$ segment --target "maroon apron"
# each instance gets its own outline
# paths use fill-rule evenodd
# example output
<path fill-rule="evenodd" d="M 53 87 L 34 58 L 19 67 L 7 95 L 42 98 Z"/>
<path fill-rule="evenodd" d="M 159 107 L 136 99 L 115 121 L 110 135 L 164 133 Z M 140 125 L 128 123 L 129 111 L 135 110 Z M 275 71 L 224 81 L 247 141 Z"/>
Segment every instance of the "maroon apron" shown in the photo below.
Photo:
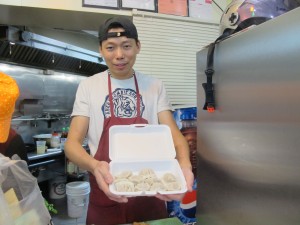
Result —
<path fill-rule="evenodd" d="M 112 225 L 159 219 L 167 217 L 167 212 L 165 202 L 154 197 L 137 197 L 129 198 L 127 203 L 120 203 L 110 200 L 98 186 L 95 178 L 90 172 L 90 182 L 91 188 L 87 218 L 87 224 L 104 225 Z M 140 108 L 140 96 L 137 80 L 134 73 L 134 79 L 136 88 L 137 100 L 137 117 L 133 118 L 120 118 L 115 116 L 114 112 L 111 85 L 111 79 L 109 74 L 108 77 L 109 99 L 111 117 L 104 120 L 103 131 L 100 139 L 98 148 L 94 158 L 100 161 L 110 162 L 109 155 L 109 128 L 114 125 L 146 124 L 149 122 L 141 117 Z"/>

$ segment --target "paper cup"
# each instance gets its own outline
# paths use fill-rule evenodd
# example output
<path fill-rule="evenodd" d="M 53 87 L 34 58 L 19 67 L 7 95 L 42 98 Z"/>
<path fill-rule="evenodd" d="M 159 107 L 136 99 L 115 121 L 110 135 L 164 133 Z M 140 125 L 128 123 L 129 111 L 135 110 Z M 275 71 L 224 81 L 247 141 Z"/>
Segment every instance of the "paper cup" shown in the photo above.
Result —
<path fill-rule="evenodd" d="M 46 141 L 36 141 L 37 154 L 44 154 L 46 149 Z"/>

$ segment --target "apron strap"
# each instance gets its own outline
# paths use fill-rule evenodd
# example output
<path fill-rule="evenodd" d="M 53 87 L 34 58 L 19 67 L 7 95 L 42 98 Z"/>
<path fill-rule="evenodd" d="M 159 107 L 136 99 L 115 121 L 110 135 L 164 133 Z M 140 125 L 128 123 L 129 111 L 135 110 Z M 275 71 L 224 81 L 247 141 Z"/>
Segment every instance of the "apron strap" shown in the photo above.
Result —
<path fill-rule="evenodd" d="M 141 117 L 140 110 L 141 107 L 140 98 L 138 83 L 136 77 L 135 72 L 133 73 L 135 84 L 136 89 L 137 101 L 137 117 Z"/>
<path fill-rule="evenodd" d="M 109 95 L 110 109 L 111 117 L 116 117 L 114 116 L 113 107 L 114 109 L 113 104 L 112 95 L 111 80 L 110 73 L 108 70 L 108 81 Z"/>

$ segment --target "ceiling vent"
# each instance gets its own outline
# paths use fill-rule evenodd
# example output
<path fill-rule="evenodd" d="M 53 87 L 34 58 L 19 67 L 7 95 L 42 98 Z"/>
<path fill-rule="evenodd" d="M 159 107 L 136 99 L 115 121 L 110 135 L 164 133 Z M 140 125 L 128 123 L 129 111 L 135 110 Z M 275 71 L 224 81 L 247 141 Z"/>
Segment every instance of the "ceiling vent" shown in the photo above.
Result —
<path fill-rule="evenodd" d="M 44 69 L 48 69 L 73 73 L 89 76 L 103 71 L 107 69 L 107 67 L 98 53 L 47 37 L 10 26 L 0 26 L 0 60 L 21 65 Z"/>

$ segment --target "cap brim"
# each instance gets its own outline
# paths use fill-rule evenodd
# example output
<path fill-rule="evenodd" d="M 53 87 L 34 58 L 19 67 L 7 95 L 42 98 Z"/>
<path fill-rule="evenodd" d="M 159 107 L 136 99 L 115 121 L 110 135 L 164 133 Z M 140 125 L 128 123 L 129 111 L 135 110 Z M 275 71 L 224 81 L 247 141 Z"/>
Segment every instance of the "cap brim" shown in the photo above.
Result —
<path fill-rule="evenodd" d="M 7 141 L 10 129 L 11 121 L 11 117 L 7 117 L 9 118 L 0 118 L 0 143 L 3 143 Z"/>

